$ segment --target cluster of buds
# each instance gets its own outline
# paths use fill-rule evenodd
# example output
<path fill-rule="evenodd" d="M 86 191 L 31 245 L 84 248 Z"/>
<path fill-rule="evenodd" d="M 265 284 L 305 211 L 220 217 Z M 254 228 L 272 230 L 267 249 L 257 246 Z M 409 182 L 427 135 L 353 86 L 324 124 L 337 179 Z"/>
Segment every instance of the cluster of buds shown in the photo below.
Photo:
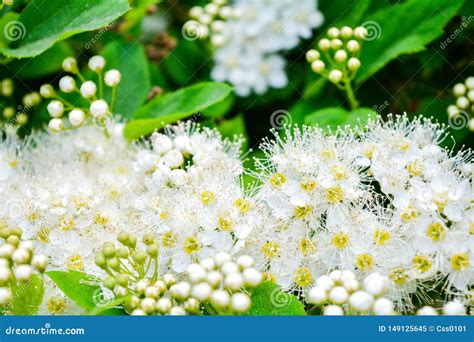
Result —
<path fill-rule="evenodd" d="M 190 14 L 191 20 L 187 21 L 183 27 L 183 32 L 185 36 L 191 39 L 205 39 L 209 37 L 212 45 L 216 47 L 222 46 L 225 42 L 225 36 L 223 33 L 225 26 L 225 21 L 232 18 L 238 18 L 240 14 L 239 10 L 227 5 L 227 0 L 214 0 L 203 7 L 196 6 L 190 9 Z"/>
<path fill-rule="evenodd" d="M 322 307 L 322 311 L 324 315 L 333 315 L 356 314 L 356 313 L 378 315 L 391 315 L 395 314 L 395 307 L 393 302 L 383 296 L 388 287 L 388 278 L 376 273 L 374 273 L 365 278 L 361 284 L 357 279 L 354 273 L 350 271 L 344 271 L 336 270 L 327 275 L 323 275 L 316 280 L 315 285 L 307 292 L 306 299 L 307 302 Z"/>
<path fill-rule="evenodd" d="M 444 315 L 466 315 L 467 311 L 465 305 L 461 301 L 457 300 L 453 300 L 445 303 L 441 309 L 436 309 L 430 306 L 425 306 L 421 308 L 417 311 L 417 315 L 430 316 L 439 315 L 440 312 Z"/>
<path fill-rule="evenodd" d="M 8 306 L 14 295 L 19 283 L 25 283 L 29 281 L 33 275 L 35 270 L 41 273 L 45 271 L 48 262 L 45 256 L 34 253 L 34 245 L 32 241 L 22 240 L 22 230 L 19 228 L 8 228 L 5 223 L 1 223 L 0 236 L 4 241 L 0 248 L 0 305 L 8 310 Z"/>
<path fill-rule="evenodd" d="M 335 27 L 330 28 L 327 32 L 327 37 L 318 41 L 318 49 L 312 49 L 307 52 L 306 56 L 307 60 L 311 65 L 312 70 L 326 78 L 333 83 L 340 86 L 342 84 L 348 82 L 353 79 L 357 71 L 360 67 L 361 63 L 358 57 L 361 49 L 361 42 L 368 34 L 367 29 L 361 26 L 354 28 L 346 26 L 339 29 Z"/>
<path fill-rule="evenodd" d="M 13 87 L 13 82 L 10 78 L 6 78 L 0 81 L 0 95 L 4 97 L 11 97 L 13 93 L 14 85 Z"/>
<path fill-rule="evenodd" d="M 13 0 L 2 0 L 0 4 L 0 9 L 1 9 L 5 6 L 11 6 L 13 4 Z"/>
<path fill-rule="evenodd" d="M 62 65 L 63 70 L 77 76 L 80 86 L 73 77 L 68 75 L 61 78 L 59 82 L 59 88 L 61 92 L 66 94 L 77 93 L 88 102 L 88 107 L 78 106 L 68 101 L 56 92 L 51 84 L 45 84 L 41 86 L 40 91 L 41 96 L 52 100 L 47 107 L 48 112 L 52 118 L 49 123 L 49 128 L 56 133 L 66 128 L 65 122 L 62 118 L 63 114 L 68 110 L 68 116 L 67 120 L 70 128 L 78 127 L 84 124 L 88 119 L 92 118 L 100 123 L 105 122 L 112 112 L 115 100 L 116 87 L 120 83 L 121 75 L 119 71 L 114 68 L 104 72 L 106 61 L 103 57 L 97 55 L 89 59 L 88 64 L 89 69 L 97 74 L 98 82 L 98 86 L 93 80 L 86 80 L 79 70 L 76 59 L 69 57 L 64 60 Z M 112 93 L 110 105 L 104 98 L 104 84 L 112 89 Z M 84 100 L 81 100 L 77 103 L 81 103 Z"/>
<path fill-rule="evenodd" d="M 199 263 L 191 264 L 187 270 L 187 275 L 192 286 L 190 293 L 193 297 L 204 303 L 207 310 L 214 314 L 223 315 L 241 314 L 247 312 L 251 306 L 250 290 L 262 283 L 263 279 L 262 275 L 258 270 L 254 268 L 254 261 L 249 255 L 242 255 L 234 260 L 229 254 L 220 252 L 212 258 L 203 259 Z"/>
<path fill-rule="evenodd" d="M 456 84 L 453 88 L 453 93 L 456 98 L 456 103 L 447 107 L 447 112 L 449 119 L 455 121 L 460 118 L 463 122 L 465 121 L 470 131 L 474 131 L 474 75 L 466 79 L 464 83 L 460 83 Z"/>
<path fill-rule="evenodd" d="M 2 121 L 3 121 L 10 125 L 17 126 L 22 126 L 26 125 L 28 121 L 28 117 L 27 112 L 33 107 L 37 106 L 41 101 L 41 95 L 37 92 L 33 91 L 23 96 L 22 101 L 22 105 L 17 105 L 16 110 L 14 105 L 10 104 L 4 107 L 2 111 Z M 0 95 L 7 98 L 11 98 L 13 94 L 14 87 L 12 79 L 7 78 L 0 81 Z"/>

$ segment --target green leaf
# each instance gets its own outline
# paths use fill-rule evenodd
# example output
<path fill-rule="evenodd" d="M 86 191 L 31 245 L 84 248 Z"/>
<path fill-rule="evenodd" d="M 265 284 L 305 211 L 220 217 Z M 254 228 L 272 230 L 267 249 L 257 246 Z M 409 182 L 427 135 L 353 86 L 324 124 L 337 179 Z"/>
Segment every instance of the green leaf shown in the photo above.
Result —
<path fill-rule="evenodd" d="M 250 315 L 306 315 L 303 303 L 300 302 L 294 295 L 281 291 L 279 286 L 271 282 L 264 282 L 255 289 L 252 294 L 252 305 L 247 314 Z"/>
<path fill-rule="evenodd" d="M 85 273 L 74 271 L 65 272 L 63 271 L 50 271 L 46 273 L 55 284 L 61 289 L 64 294 L 78 305 L 88 310 L 92 310 L 96 308 L 95 298 L 101 293 L 101 289 L 96 278 Z"/>
<path fill-rule="evenodd" d="M 108 24 L 123 14 L 130 8 L 127 0 L 70 0 L 54 1 L 32 0 L 23 11 L 15 24 L 20 33 L 23 38 L 15 42 L 16 44 L 12 47 L 1 48 L 0 51 L 7 56 L 20 58 L 27 57 L 32 57 L 38 55 L 49 48 L 56 42 L 67 38 L 75 34 L 100 28 Z"/>
<path fill-rule="evenodd" d="M 119 311 L 120 312 L 125 311 L 122 309 L 116 307 L 122 304 L 128 299 L 130 298 L 130 294 L 129 296 L 125 296 L 116 298 L 111 301 L 108 305 L 100 306 L 98 306 L 94 309 L 89 312 L 90 315 L 120 315 Z"/>
<path fill-rule="evenodd" d="M 107 69 L 111 68 L 119 70 L 123 76 L 119 84 L 116 89 L 115 99 L 114 112 L 121 115 L 125 118 L 130 118 L 133 114 L 144 102 L 147 96 L 151 86 L 150 76 L 148 63 L 144 49 L 141 44 L 133 43 L 123 43 L 115 41 L 106 45 L 102 53 L 107 62 Z M 106 98 L 111 98 L 111 88 L 104 87 Z"/>
<path fill-rule="evenodd" d="M 1 17 L 0 18 L 0 48 L 7 47 L 11 40 L 10 35 L 14 37 L 15 39 L 16 35 L 16 32 L 21 33 L 20 31 L 16 31 L 16 29 L 14 29 L 14 24 L 18 18 L 20 14 L 13 12 L 7 12 Z M 5 33 L 10 32 L 8 35 Z"/>
<path fill-rule="evenodd" d="M 305 117 L 305 124 L 310 125 L 316 125 L 326 131 L 335 131 L 340 126 L 344 126 L 348 125 L 354 127 L 360 124 L 362 125 L 370 119 L 375 119 L 377 116 L 373 109 L 369 108 L 359 108 L 350 112 L 340 107 L 330 107 L 328 108 L 320 109 L 310 114 Z"/>
<path fill-rule="evenodd" d="M 351 26 L 355 26 L 359 24 L 372 2 L 372 0 L 321 0 L 318 4 L 319 8 L 325 17 L 325 23 L 330 26 L 340 27 L 346 25 Z"/>
<path fill-rule="evenodd" d="M 211 106 L 224 100 L 232 91 L 232 87 L 224 83 L 207 82 L 180 89 L 175 92 L 158 97 L 139 109 L 133 116 L 136 120 L 130 122 L 126 125 L 124 135 L 129 139 L 135 139 L 149 134 L 158 129 L 160 129 L 167 125 L 190 116 L 195 113 L 202 115 L 202 112 Z"/>
<path fill-rule="evenodd" d="M 29 281 L 23 284 L 19 283 L 13 290 L 13 298 L 10 302 L 10 310 L 13 315 L 33 315 L 37 313 L 40 306 L 43 300 L 44 292 L 44 287 L 42 279 L 39 275 L 34 274 Z"/>
<path fill-rule="evenodd" d="M 16 75 L 24 79 L 29 79 L 38 78 L 58 72 L 62 70 L 62 62 L 67 57 L 73 56 L 73 51 L 69 45 L 65 42 L 59 42 L 50 49 L 35 57 L 29 59 L 15 60 L 7 66 L 16 73 Z"/>
<path fill-rule="evenodd" d="M 370 34 L 371 30 L 370 25 L 374 30 L 374 39 L 363 44 L 360 57 L 362 64 L 361 68 L 356 79 L 359 83 L 372 75 L 392 60 L 402 54 L 419 52 L 426 48 L 424 47 L 443 33 L 443 28 L 457 12 L 465 0 L 409 0 L 403 3 L 385 8 L 371 16 L 366 18 L 366 24 Z"/>

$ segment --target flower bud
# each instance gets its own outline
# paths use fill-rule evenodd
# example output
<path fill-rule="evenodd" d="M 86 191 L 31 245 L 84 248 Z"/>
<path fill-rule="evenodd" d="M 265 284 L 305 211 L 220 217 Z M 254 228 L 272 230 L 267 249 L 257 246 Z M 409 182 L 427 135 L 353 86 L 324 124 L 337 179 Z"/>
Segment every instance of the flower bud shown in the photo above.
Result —
<path fill-rule="evenodd" d="M 244 284 L 244 279 L 240 273 L 230 273 L 225 277 L 224 284 L 225 288 L 231 291 L 238 291 Z"/>
<path fill-rule="evenodd" d="M 343 309 L 340 306 L 336 305 L 329 305 L 324 308 L 323 315 L 334 316 L 344 315 Z"/>
<path fill-rule="evenodd" d="M 255 287 L 259 285 L 262 281 L 262 275 L 259 271 L 254 268 L 248 268 L 243 271 L 244 284 L 248 287 Z"/>
<path fill-rule="evenodd" d="M 340 31 L 340 34 L 342 38 L 347 39 L 351 38 L 353 34 L 353 29 L 351 27 L 347 26 L 343 26 Z"/>
<path fill-rule="evenodd" d="M 62 116 L 64 112 L 64 107 L 63 103 L 57 100 L 52 100 L 47 106 L 48 113 L 53 117 L 56 118 L 58 118 Z"/>
<path fill-rule="evenodd" d="M 109 112 L 109 108 L 107 102 L 104 100 L 100 99 L 92 102 L 90 106 L 90 111 L 93 116 L 97 118 L 97 117 L 101 117 L 107 115 Z"/>
<path fill-rule="evenodd" d="M 240 268 L 243 270 L 250 267 L 254 266 L 254 262 L 253 258 L 247 255 L 243 255 L 239 257 L 238 257 L 236 261 Z"/>
<path fill-rule="evenodd" d="M 342 41 L 339 39 L 332 39 L 330 43 L 331 47 L 333 50 L 337 50 L 341 48 L 342 46 Z"/>
<path fill-rule="evenodd" d="M 62 66 L 63 70 L 67 72 L 76 73 L 78 72 L 77 63 L 76 59 L 72 57 L 68 57 L 66 58 L 65 58 L 62 64 Z"/>
<path fill-rule="evenodd" d="M 106 62 L 104 58 L 101 56 L 98 55 L 91 57 L 88 62 L 88 67 L 93 71 L 98 73 L 99 72 L 103 69 L 104 69 Z"/>
<path fill-rule="evenodd" d="M 335 59 L 336 61 L 341 63 L 347 60 L 347 56 L 348 58 L 346 51 L 342 50 L 337 50 L 335 54 Z"/>
<path fill-rule="evenodd" d="M 81 95 L 85 98 L 90 98 L 95 96 L 97 89 L 97 88 L 96 84 L 92 81 L 86 81 L 81 85 L 80 90 Z"/>
<path fill-rule="evenodd" d="M 358 41 L 354 40 L 349 40 L 346 45 L 347 49 L 352 53 L 357 53 L 360 49 L 360 45 Z"/>
<path fill-rule="evenodd" d="M 21 282 L 25 282 L 29 280 L 31 278 L 32 274 L 32 270 L 31 266 L 27 265 L 20 265 L 15 268 L 14 273 L 17 280 Z"/>
<path fill-rule="evenodd" d="M 342 304 L 346 303 L 349 297 L 349 295 L 347 291 L 344 287 L 340 286 L 336 286 L 331 290 L 329 294 L 329 298 L 333 303 L 338 304 Z"/>
<path fill-rule="evenodd" d="M 55 93 L 53 86 L 50 84 L 43 84 L 40 88 L 39 93 L 40 91 L 40 95 L 44 98 L 48 98 L 52 97 Z"/>
<path fill-rule="evenodd" d="M 145 263 L 147 256 L 146 252 L 145 252 L 141 250 L 136 250 L 132 257 L 135 262 L 139 264 L 141 264 Z"/>
<path fill-rule="evenodd" d="M 106 288 L 113 289 L 116 285 L 116 279 L 112 277 L 108 277 L 103 280 L 103 283 Z"/>
<path fill-rule="evenodd" d="M 332 27 L 328 29 L 327 34 L 329 37 L 330 38 L 338 38 L 340 34 L 340 33 L 339 29 L 335 27 Z"/>
<path fill-rule="evenodd" d="M 181 307 L 177 306 L 175 306 L 171 308 L 169 312 L 169 315 L 176 316 L 186 315 L 186 314 L 185 310 Z"/>
<path fill-rule="evenodd" d="M 361 26 L 354 28 L 354 36 L 358 39 L 365 39 L 368 33 L 366 28 Z"/>
<path fill-rule="evenodd" d="M 76 85 L 75 80 L 71 77 L 69 76 L 65 76 L 61 78 L 59 82 L 59 88 L 65 93 L 69 93 L 73 92 L 76 89 Z"/>
<path fill-rule="evenodd" d="M 223 290 L 216 290 L 211 293 L 210 300 L 211 304 L 215 307 L 219 309 L 223 309 L 229 306 L 231 298 L 228 292 Z"/>
<path fill-rule="evenodd" d="M 10 107 L 5 107 L 2 114 L 4 119 L 8 120 L 12 118 L 15 114 L 15 109 L 13 107 L 9 106 Z"/>
<path fill-rule="evenodd" d="M 311 63 L 319 59 L 320 58 L 320 54 L 317 50 L 313 49 L 310 49 L 306 54 L 306 58 L 309 63 Z"/>
<path fill-rule="evenodd" d="M 5 287 L 0 287 L 0 305 L 4 305 L 8 303 L 12 297 L 12 293 L 10 289 Z"/>
<path fill-rule="evenodd" d="M 62 120 L 58 118 L 54 118 L 49 121 L 48 127 L 54 132 L 59 132 L 63 130 L 64 129 L 64 125 Z"/>
<path fill-rule="evenodd" d="M 189 298 L 183 303 L 183 307 L 186 312 L 190 314 L 195 314 L 199 313 L 200 309 L 200 303 L 197 299 L 193 298 Z"/>
<path fill-rule="evenodd" d="M 329 39 L 323 38 L 318 43 L 318 47 L 323 51 L 327 51 L 331 46 L 331 41 Z"/>
<path fill-rule="evenodd" d="M 331 82 L 335 83 L 339 83 L 341 80 L 343 75 L 341 71 L 336 69 L 332 70 L 331 70 L 328 76 L 328 78 Z"/>
<path fill-rule="evenodd" d="M 456 101 L 456 106 L 459 108 L 464 110 L 468 108 L 470 104 L 469 100 L 466 97 L 462 96 L 460 97 L 458 97 Z"/>
<path fill-rule="evenodd" d="M 85 119 L 85 114 L 83 110 L 79 109 L 76 108 L 76 109 L 71 110 L 68 115 L 68 118 L 71 125 L 75 127 L 79 127 L 80 126 L 84 123 Z"/>
<path fill-rule="evenodd" d="M 364 291 L 357 291 L 351 295 L 349 299 L 349 304 L 354 308 L 363 312 L 368 312 L 370 309 L 374 301 L 374 298 L 368 293 Z"/>
<path fill-rule="evenodd" d="M 357 58 L 353 57 L 349 59 L 347 65 L 349 70 L 354 71 L 358 70 L 360 68 L 361 64 L 360 60 Z"/>
<path fill-rule="evenodd" d="M 145 298 L 141 301 L 140 306 L 140 307 L 145 313 L 150 314 L 151 314 L 155 311 L 156 305 L 155 307 L 156 303 L 155 300 L 152 298 Z"/>
<path fill-rule="evenodd" d="M 104 76 L 104 80 L 106 85 L 111 87 L 115 86 L 119 84 L 121 80 L 121 74 L 118 70 L 114 69 L 110 69 L 112 70 L 107 71 Z"/>
<path fill-rule="evenodd" d="M 231 307 L 234 312 L 239 313 L 244 313 L 248 311 L 250 309 L 251 303 L 249 296 L 243 293 L 236 293 L 232 295 L 231 300 Z"/>
<path fill-rule="evenodd" d="M 172 303 L 170 299 L 168 298 L 161 298 L 157 301 L 156 306 L 156 308 L 158 312 L 162 314 L 166 314 L 170 311 L 172 307 Z"/>
<path fill-rule="evenodd" d="M 197 299 L 204 302 L 208 300 L 210 295 L 212 291 L 212 289 L 211 285 L 206 282 L 202 282 L 193 286 L 191 293 L 192 296 Z"/>
<path fill-rule="evenodd" d="M 324 70 L 325 66 L 325 63 L 321 60 L 315 60 L 311 65 L 312 70 L 316 73 L 320 73 Z"/>
<path fill-rule="evenodd" d="M 453 87 L 453 94 L 457 97 L 465 95 L 466 91 L 466 86 L 460 82 Z"/>

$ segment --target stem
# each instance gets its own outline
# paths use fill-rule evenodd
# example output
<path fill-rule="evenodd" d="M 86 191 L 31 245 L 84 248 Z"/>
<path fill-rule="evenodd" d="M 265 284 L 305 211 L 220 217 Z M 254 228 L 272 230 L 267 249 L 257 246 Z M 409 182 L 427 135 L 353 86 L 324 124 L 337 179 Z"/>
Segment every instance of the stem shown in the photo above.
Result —
<path fill-rule="evenodd" d="M 110 111 L 113 112 L 114 104 L 115 106 L 116 92 L 116 86 L 112 87 L 112 95 L 111 100 Z"/>
<path fill-rule="evenodd" d="M 99 89 L 99 98 L 103 99 L 103 86 L 102 71 L 99 71 L 98 73 Z"/>
<path fill-rule="evenodd" d="M 344 82 L 344 90 L 345 90 L 350 104 L 351 110 L 354 110 L 360 107 L 359 106 L 357 99 L 356 99 L 354 91 L 351 85 L 350 78 L 349 80 L 346 76 Z"/>

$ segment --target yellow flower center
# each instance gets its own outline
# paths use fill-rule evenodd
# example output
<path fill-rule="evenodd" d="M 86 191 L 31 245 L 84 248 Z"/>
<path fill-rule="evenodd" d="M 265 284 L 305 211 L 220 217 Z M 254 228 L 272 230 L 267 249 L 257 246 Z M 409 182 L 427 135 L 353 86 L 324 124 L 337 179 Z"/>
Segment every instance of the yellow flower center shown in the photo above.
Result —
<path fill-rule="evenodd" d="M 311 240 L 307 239 L 302 239 L 300 242 L 300 248 L 302 252 L 305 256 L 309 255 L 314 252 L 316 248 L 314 244 Z"/>
<path fill-rule="evenodd" d="M 381 229 L 377 229 L 374 233 L 373 239 L 373 243 L 377 245 L 385 245 L 391 238 L 391 233 L 386 230 L 379 228 Z"/>
<path fill-rule="evenodd" d="M 412 206 L 408 206 L 402 213 L 401 215 L 402 221 L 406 223 L 415 218 L 418 217 L 418 213 L 416 209 Z"/>
<path fill-rule="evenodd" d="M 177 242 L 177 238 L 176 234 L 171 231 L 167 231 L 169 232 L 164 233 L 162 237 L 162 242 L 163 246 L 167 248 L 171 248 L 175 246 Z"/>
<path fill-rule="evenodd" d="M 59 220 L 59 228 L 64 231 L 68 231 L 74 228 L 75 224 L 74 220 L 73 220 L 72 216 L 68 215 L 62 215 Z"/>
<path fill-rule="evenodd" d="M 334 158 L 335 156 L 335 152 L 330 150 L 326 148 L 322 151 L 321 156 L 325 159 L 329 160 Z"/>
<path fill-rule="evenodd" d="M 76 255 L 72 255 L 67 258 L 66 265 L 67 269 L 70 270 L 78 271 L 83 269 L 83 261 L 82 257 L 78 254 L 74 254 Z"/>
<path fill-rule="evenodd" d="M 280 187 L 286 182 L 286 178 L 284 174 L 280 173 L 275 173 L 270 177 L 269 181 L 272 186 L 276 188 Z"/>
<path fill-rule="evenodd" d="M 300 219 L 304 219 L 310 216 L 312 212 L 312 207 L 309 205 L 305 205 L 303 206 L 296 206 L 294 209 L 294 214 L 295 218 Z"/>
<path fill-rule="evenodd" d="M 397 285 L 401 285 L 405 283 L 408 279 L 408 276 L 405 269 L 401 268 L 395 268 L 397 269 L 393 269 L 389 274 L 389 278 L 393 281 L 393 283 Z"/>
<path fill-rule="evenodd" d="M 357 268 L 362 271 L 370 270 L 373 266 L 373 258 L 370 254 L 364 253 L 363 254 L 359 254 L 356 258 L 356 259 L 355 263 Z"/>
<path fill-rule="evenodd" d="M 332 238 L 332 244 L 338 249 L 342 250 L 346 248 L 350 244 L 350 240 L 348 235 L 342 232 L 340 232 L 335 234 L 334 234 Z"/>
<path fill-rule="evenodd" d="M 369 145 L 367 146 L 366 146 L 363 152 L 363 153 L 368 159 L 372 159 L 375 151 L 375 146 L 373 145 Z"/>
<path fill-rule="evenodd" d="M 432 241 L 437 242 L 441 241 L 444 239 L 445 235 L 445 230 L 443 226 L 438 222 L 434 222 L 429 225 L 427 229 L 427 235 Z"/>
<path fill-rule="evenodd" d="M 66 301 L 60 296 L 53 296 L 47 299 L 47 309 L 49 313 L 53 315 L 60 314 L 64 313 L 66 308 Z"/>
<path fill-rule="evenodd" d="M 306 267 L 298 267 L 295 273 L 294 280 L 294 282 L 298 285 L 302 287 L 306 287 L 312 283 L 312 275 L 310 270 Z"/>
<path fill-rule="evenodd" d="M 430 270 L 432 266 L 432 262 L 429 257 L 428 257 L 424 255 L 417 255 L 412 260 L 414 268 L 418 271 L 424 273 Z"/>
<path fill-rule="evenodd" d="M 247 213 L 250 209 L 251 204 L 249 203 L 251 202 L 243 198 L 238 198 L 235 202 L 235 206 L 236 206 L 239 212 L 239 213 L 243 214 Z"/>
<path fill-rule="evenodd" d="M 223 217 L 219 217 L 218 220 L 218 227 L 223 231 L 229 231 L 231 230 L 233 226 L 233 222 L 231 219 Z"/>
<path fill-rule="evenodd" d="M 449 201 L 447 195 L 448 194 L 439 194 L 435 197 L 434 202 L 434 204 L 438 207 L 438 211 L 441 213 L 443 212 Z"/>
<path fill-rule="evenodd" d="M 48 227 L 44 227 L 39 230 L 37 237 L 38 240 L 43 243 L 48 243 L 50 242 L 49 238 L 50 232 L 51 234 L 52 229 Z"/>
<path fill-rule="evenodd" d="M 38 212 L 36 211 L 31 212 L 28 216 L 28 220 L 31 222 L 36 222 L 34 221 L 38 220 L 39 216 L 40 216 Z"/>
<path fill-rule="evenodd" d="M 335 179 L 340 180 L 346 179 L 347 177 L 347 173 L 344 166 L 342 165 L 336 165 L 332 167 L 332 173 Z"/>
<path fill-rule="evenodd" d="M 74 196 L 73 198 L 73 202 L 77 209 L 82 209 L 86 207 L 88 202 L 86 197 L 82 196 Z"/>
<path fill-rule="evenodd" d="M 108 217 L 103 214 L 99 213 L 98 212 L 95 216 L 94 221 L 95 224 L 99 225 L 104 226 L 108 225 L 110 221 Z"/>
<path fill-rule="evenodd" d="M 204 205 L 208 205 L 215 200 L 215 195 L 214 193 L 209 191 L 204 191 L 206 192 L 202 192 L 200 198 L 201 196 L 201 201 Z"/>
<path fill-rule="evenodd" d="M 183 248 L 186 253 L 188 254 L 192 254 L 198 252 L 201 248 L 200 244 L 197 238 L 192 236 L 187 238 L 186 239 L 183 244 Z"/>
<path fill-rule="evenodd" d="M 263 273 L 262 274 L 262 278 L 264 282 L 267 281 L 269 281 L 275 283 L 276 281 L 276 276 L 273 274 L 269 272 L 265 272 Z"/>
<path fill-rule="evenodd" d="M 408 172 L 411 176 L 420 176 L 423 174 L 424 168 L 423 164 L 418 160 L 415 160 L 407 165 L 406 168 Z"/>
<path fill-rule="evenodd" d="M 342 202 L 343 198 L 343 191 L 341 187 L 339 186 L 334 186 L 327 189 L 326 190 L 326 196 L 325 196 L 327 201 L 333 204 L 336 204 Z"/>
<path fill-rule="evenodd" d="M 454 269 L 458 271 L 462 271 L 467 269 L 469 265 L 469 256 L 465 253 L 459 253 L 451 256 L 450 260 L 453 268 Z"/>
<path fill-rule="evenodd" d="M 469 230 L 469 234 L 472 235 L 474 235 L 474 222 L 471 222 Z"/>
<path fill-rule="evenodd" d="M 280 246 L 277 242 L 268 241 L 263 245 L 262 249 L 262 253 L 268 258 L 274 258 L 279 256 Z"/>
<path fill-rule="evenodd" d="M 316 184 L 315 180 L 309 179 L 311 180 L 305 180 L 300 182 L 300 185 L 301 189 L 307 192 L 309 192 L 315 189 L 316 185 Z"/>

